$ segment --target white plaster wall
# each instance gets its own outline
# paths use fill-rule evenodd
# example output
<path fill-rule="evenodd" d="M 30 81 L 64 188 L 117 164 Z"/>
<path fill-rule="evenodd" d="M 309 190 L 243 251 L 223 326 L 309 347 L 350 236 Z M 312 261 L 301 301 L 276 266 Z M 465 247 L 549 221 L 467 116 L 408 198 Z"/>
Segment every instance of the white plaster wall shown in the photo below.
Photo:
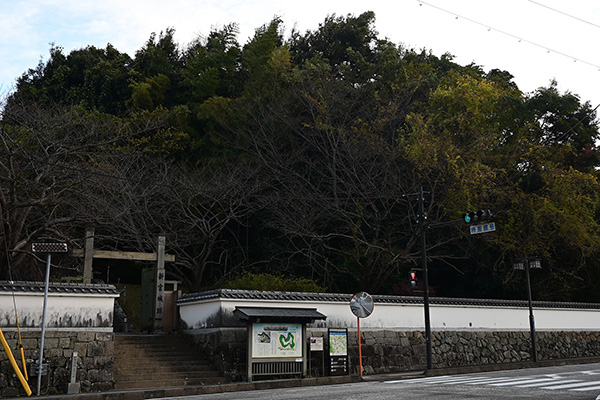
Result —
<path fill-rule="evenodd" d="M 112 332 L 113 320 L 114 300 L 119 294 L 98 294 L 48 293 L 46 316 L 46 327 L 51 328 L 109 328 Z M 0 293 L 0 327 L 16 327 L 15 304 L 17 309 L 20 327 L 24 329 L 41 327 L 44 297 L 43 292 L 37 293 L 29 293 L 15 292 L 14 296 L 10 293 Z"/>
<path fill-rule="evenodd" d="M 210 323 L 210 318 L 215 316 L 221 308 L 221 302 L 217 299 L 212 299 L 201 302 L 188 305 L 182 305 L 178 307 L 181 320 L 186 324 L 189 329 L 207 328 L 216 327 Z"/>
<path fill-rule="evenodd" d="M 357 320 L 347 303 L 339 302 L 283 301 L 227 299 L 210 299 L 179 304 L 181 318 L 190 329 L 211 327 L 206 324 L 209 317 L 217 313 L 219 309 L 233 311 L 236 306 L 279 308 L 315 308 L 327 317 L 326 321 L 317 321 L 313 326 L 353 328 L 357 326 Z M 431 328 L 435 330 L 497 330 L 501 331 L 522 330 L 529 330 L 529 312 L 528 308 L 477 306 L 430 305 L 430 316 Z M 361 320 L 361 328 L 377 329 L 390 328 L 413 330 L 424 330 L 424 308 L 422 304 L 393 304 L 376 302 L 373 313 L 368 317 Z M 600 331 L 600 310 L 551 308 L 534 309 L 536 330 L 559 331 L 565 330 L 584 331 Z"/>

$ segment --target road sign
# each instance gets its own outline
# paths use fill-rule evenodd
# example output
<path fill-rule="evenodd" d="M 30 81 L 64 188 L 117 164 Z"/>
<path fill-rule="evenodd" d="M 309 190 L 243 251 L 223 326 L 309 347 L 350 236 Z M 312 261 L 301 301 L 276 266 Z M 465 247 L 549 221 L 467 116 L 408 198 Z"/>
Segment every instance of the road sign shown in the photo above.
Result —
<path fill-rule="evenodd" d="M 483 224 L 470 226 L 470 232 L 471 234 L 475 234 L 491 232 L 496 230 L 495 223 L 496 222 L 490 222 Z"/>

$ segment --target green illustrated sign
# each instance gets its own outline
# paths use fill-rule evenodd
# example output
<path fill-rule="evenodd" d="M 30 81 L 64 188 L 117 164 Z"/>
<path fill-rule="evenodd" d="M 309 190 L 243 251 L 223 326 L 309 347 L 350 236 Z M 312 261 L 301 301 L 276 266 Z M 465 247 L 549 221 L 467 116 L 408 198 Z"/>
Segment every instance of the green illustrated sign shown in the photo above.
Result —
<path fill-rule="evenodd" d="M 292 332 L 288 332 L 286 333 L 280 333 L 279 335 L 279 339 L 280 349 L 287 349 L 285 348 L 294 349 L 295 347 L 295 336 Z"/>

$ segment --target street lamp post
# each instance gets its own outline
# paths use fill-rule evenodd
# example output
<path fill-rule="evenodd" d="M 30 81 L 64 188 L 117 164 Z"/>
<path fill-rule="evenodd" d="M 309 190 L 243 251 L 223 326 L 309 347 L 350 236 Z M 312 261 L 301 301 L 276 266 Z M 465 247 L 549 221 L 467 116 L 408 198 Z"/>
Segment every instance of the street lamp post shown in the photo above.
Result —
<path fill-rule="evenodd" d="M 537 363 L 537 353 L 535 337 L 535 322 L 533 313 L 532 302 L 531 284 L 530 277 L 530 268 L 537 269 L 541 269 L 541 260 L 536 257 L 527 257 L 516 260 L 513 265 L 513 269 L 518 270 L 525 270 L 527 282 L 528 296 L 529 316 L 530 328 L 530 332 L 532 351 L 532 360 Z"/>
<path fill-rule="evenodd" d="M 42 318 L 41 327 L 41 335 L 39 357 L 37 368 L 37 395 L 40 395 L 42 370 L 43 356 L 46 320 L 47 301 L 49 282 L 51 259 L 51 254 L 56 253 L 67 252 L 67 243 L 32 243 L 32 252 L 37 253 L 47 253 L 46 269 L 45 282 L 44 297 Z"/>

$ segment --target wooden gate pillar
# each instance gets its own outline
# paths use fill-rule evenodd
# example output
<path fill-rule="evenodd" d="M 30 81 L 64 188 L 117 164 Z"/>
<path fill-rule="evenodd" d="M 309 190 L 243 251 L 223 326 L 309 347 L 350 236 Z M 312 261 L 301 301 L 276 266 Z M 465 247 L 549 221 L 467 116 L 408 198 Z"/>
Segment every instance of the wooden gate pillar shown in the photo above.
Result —
<path fill-rule="evenodd" d="M 84 284 L 91 284 L 93 276 L 92 269 L 92 264 L 94 256 L 94 238 L 95 228 L 87 228 L 85 236 L 84 258 L 83 281 Z"/>

